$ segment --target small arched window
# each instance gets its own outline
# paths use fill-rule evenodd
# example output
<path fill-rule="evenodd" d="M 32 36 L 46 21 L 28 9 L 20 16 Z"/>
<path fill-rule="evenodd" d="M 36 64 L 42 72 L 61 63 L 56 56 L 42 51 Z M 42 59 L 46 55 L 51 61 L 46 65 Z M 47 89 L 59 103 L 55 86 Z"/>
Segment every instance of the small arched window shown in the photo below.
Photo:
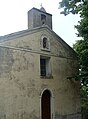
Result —
<path fill-rule="evenodd" d="M 40 43 L 41 45 L 41 49 L 44 50 L 50 51 L 50 42 L 49 38 L 45 37 L 47 36 L 42 36 L 41 39 Z"/>
<path fill-rule="evenodd" d="M 48 48 L 47 45 L 48 47 L 48 43 L 46 42 L 48 42 L 46 37 L 44 37 L 43 40 L 43 48 Z"/>
<path fill-rule="evenodd" d="M 42 14 L 41 15 L 41 19 L 42 25 L 45 24 L 46 20 L 46 15 Z"/>

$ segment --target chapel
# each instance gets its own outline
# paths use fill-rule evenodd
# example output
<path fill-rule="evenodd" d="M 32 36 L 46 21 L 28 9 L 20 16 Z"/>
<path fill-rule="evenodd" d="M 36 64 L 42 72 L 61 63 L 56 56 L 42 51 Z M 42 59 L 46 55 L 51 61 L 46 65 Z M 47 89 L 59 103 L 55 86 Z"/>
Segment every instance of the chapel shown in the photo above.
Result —
<path fill-rule="evenodd" d="M 59 36 L 53 31 L 52 26 L 52 16 L 51 14 L 46 12 L 46 11 L 42 6 L 40 9 L 34 8 L 28 11 L 28 29 L 21 31 L 2 36 L 0 36 L 0 119 L 81 119 L 80 94 L 80 89 L 79 91 L 80 86 L 79 81 L 75 81 L 75 76 L 79 75 L 78 74 L 78 60 L 77 55 L 73 49 Z"/>

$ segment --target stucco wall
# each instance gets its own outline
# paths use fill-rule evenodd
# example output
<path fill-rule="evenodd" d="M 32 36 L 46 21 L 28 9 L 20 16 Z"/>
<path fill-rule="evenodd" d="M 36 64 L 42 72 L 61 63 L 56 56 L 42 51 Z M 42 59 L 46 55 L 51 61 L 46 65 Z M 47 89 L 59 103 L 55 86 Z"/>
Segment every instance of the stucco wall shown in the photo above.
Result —
<path fill-rule="evenodd" d="M 73 58 L 72 57 L 72 53 L 70 56 L 70 51 L 63 46 L 59 41 L 58 43 L 58 39 L 45 30 L 41 30 L 40 32 L 36 32 L 32 34 L 17 38 L 12 40 L 8 40 L 0 44 L 0 96 L 0 111 L 1 119 L 41 119 L 41 98 L 42 94 L 45 89 L 49 89 L 51 91 L 52 99 L 51 101 L 52 109 L 51 111 L 53 116 L 52 117 L 57 119 L 62 118 L 60 119 L 65 118 L 61 116 L 66 115 L 66 119 L 70 119 L 71 116 L 67 116 L 67 115 L 71 115 L 78 114 L 80 111 L 80 101 L 79 86 L 79 82 L 72 80 L 67 79 L 67 77 L 71 77 L 77 74 L 78 72 L 78 67 L 77 60 Z M 49 79 L 42 79 L 40 76 L 40 55 L 42 55 L 50 57 L 50 61 L 52 70 L 52 77 Z M 40 47 L 40 42 L 41 36 L 45 33 L 50 40 L 50 52 L 42 51 Z"/>

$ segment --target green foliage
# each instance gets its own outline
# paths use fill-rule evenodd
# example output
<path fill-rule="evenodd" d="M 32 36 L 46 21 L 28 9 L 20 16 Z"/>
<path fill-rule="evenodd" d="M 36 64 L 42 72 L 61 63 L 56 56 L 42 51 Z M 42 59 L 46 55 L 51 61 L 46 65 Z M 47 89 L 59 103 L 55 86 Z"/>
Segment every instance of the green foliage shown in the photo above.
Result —
<path fill-rule="evenodd" d="M 77 28 L 78 32 L 78 34 L 76 35 L 83 37 L 85 39 L 87 39 L 88 37 L 88 20 L 86 19 L 82 19 L 79 21 L 79 25 L 75 26 Z M 80 26 L 80 24 L 81 24 L 81 25 Z"/>
<path fill-rule="evenodd" d="M 79 66 L 80 72 L 80 73 L 78 77 L 79 80 L 80 78 L 80 82 L 81 82 L 83 86 L 87 86 L 88 84 L 88 40 L 80 40 L 76 41 L 76 42 L 73 46 L 74 50 L 77 52 L 79 59 L 79 64 L 80 68 Z"/>
<path fill-rule="evenodd" d="M 81 104 L 82 110 L 82 115 L 83 113 L 82 118 L 83 119 L 88 119 L 88 87 L 84 86 L 82 86 L 81 91 L 81 102 L 82 106 Z"/>
<path fill-rule="evenodd" d="M 70 13 L 74 14 L 78 14 L 78 13 L 80 14 L 80 18 L 81 18 L 79 22 L 77 23 L 80 23 L 76 26 L 75 27 L 78 31 L 77 37 L 78 36 L 79 37 L 82 37 L 82 40 L 80 40 L 76 41 L 76 42 L 73 46 L 74 50 L 77 52 L 79 60 L 79 75 L 75 77 L 76 80 L 80 80 L 81 88 L 80 87 L 81 95 L 81 99 L 82 115 L 82 119 L 88 119 L 88 0 L 62 0 L 62 2 L 60 2 L 60 8 L 63 8 L 63 11 L 61 13 L 65 15 L 68 15 Z"/>
<path fill-rule="evenodd" d="M 84 40 L 88 40 L 88 0 L 86 0 L 84 4 L 82 5 L 82 9 L 80 13 L 81 20 L 79 21 L 79 25 L 75 26 L 77 28 L 78 32 L 78 36 L 81 36 Z"/>
<path fill-rule="evenodd" d="M 64 8 L 64 11 L 61 12 L 61 14 L 68 15 L 69 13 L 76 14 L 82 10 L 82 7 L 84 3 L 86 0 L 62 0 L 62 2 L 59 2 L 60 8 Z"/>
<path fill-rule="evenodd" d="M 65 16 L 66 15 L 70 13 L 74 14 L 79 13 L 81 18 L 81 20 L 77 23 L 80 23 L 76 26 L 75 27 L 78 31 L 78 32 L 77 36 L 80 37 L 84 38 L 83 39 L 76 42 L 73 46 L 73 47 L 78 54 L 79 60 L 80 69 L 80 73 L 79 77 L 76 78 L 80 78 L 82 82 L 83 81 L 84 82 L 83 85 L 85 85 L 85 82 L 87 86 L 88 82 L 88 62 L 87 64 L 88 60 L 88 0 L 62 0 L 62 2 L 60 2 L 60 8 L 62 8 L 65 10 L 62 12 Z"/>

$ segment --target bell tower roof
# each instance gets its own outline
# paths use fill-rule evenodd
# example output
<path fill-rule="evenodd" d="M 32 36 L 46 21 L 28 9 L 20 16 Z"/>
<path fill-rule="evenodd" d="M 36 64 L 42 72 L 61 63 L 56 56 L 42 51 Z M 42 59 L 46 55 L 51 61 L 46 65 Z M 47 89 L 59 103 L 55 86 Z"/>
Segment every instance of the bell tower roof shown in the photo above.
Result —
<path fill-rule="evenodd" d="M 40 10 L 44 12 L 46 12 L 45 8 L 41 6 Z"/>

